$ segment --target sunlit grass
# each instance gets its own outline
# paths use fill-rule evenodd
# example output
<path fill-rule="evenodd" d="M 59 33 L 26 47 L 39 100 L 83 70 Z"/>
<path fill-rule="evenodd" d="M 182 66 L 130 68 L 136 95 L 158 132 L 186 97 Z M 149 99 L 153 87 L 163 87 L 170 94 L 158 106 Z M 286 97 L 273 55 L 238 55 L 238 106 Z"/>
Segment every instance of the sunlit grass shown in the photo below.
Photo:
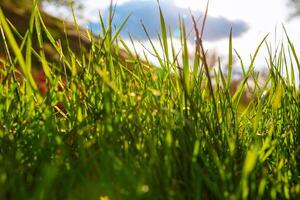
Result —
<path fill-rule="evenodd" d="M 101 39 L 97 39 L 89 33 L 91 45 L 89 50 L 80 54 L 73 52 L 71 48 L 62 48 L 59 41 L 55 40 L 44 23 L 38 9 L 34 7 L 26 35 L 20 35 L 13 25 L 6 21 L 5 16 L 0 11 L 1 36 L 6 47 L 6 54 L 1 60 L 1 65 L 0 106 L 0 199 L 289 199 L 298 199 L 300 192 L 299 167 L 300 129 L 300 102 L 295 78 L 300 66 L 298 56 L 287 34 L 288 45 L 275 52 L 269 51 L 268 60 L 269 73 L 265 78 L 265 85 L 258 84 L 259 80 L 254 70 L 256 56 L 265 43 L 267 36 L 259 41 L 249 66 L 244 66 L 242 60 L 243 78 L 236 91 L 230 91 L 234 54 L 231 34 L 229 35 L 228 74 L 221 70 L 221 61 L 210 67 L 206 60 L 207 55 L 202 43 L 201 33 L 195 24 L 196 38 L 195 49 L 188 49 L 186 32 L 184 22 L 180 21 L 182 51 L 177 55 L 172 44 L 172 34 L 168 33 L 162 10 L 160 10 L 161 32 L 158 37 L 161 45 L 156 47 L 149 36 L 149 40 L 160 66 L 155 67 L 132 52 L 126 43 L 118 34 L 129 18 L 125 18 L 118 31 L 112 32 L 113 6 L 107 28 L 100 15 L 102 31 Z M 38 81 L 33 75 L 32 59 L 38 59 L 44 72 L 45 91 L 41 92 Z M 60 57 L 59 62 L 47 62 L 43 50 L 44 40 L 49 41 Z M 247 103 L 242 101 L 242 96 L 247 90 L 250 78 L 255 85 L 252 97 Z M 36 52 L 31 45 L 35 36 L 41 48 Z M 194 52 L 194 61 L 190 60 L 190 52 Z M 160 48 L 164 51 L 163 55 L 158 54 Z M 23 75 L 17 75 L 20 69 Z M 284 70 L 288 76 L 282 76 Z"/>

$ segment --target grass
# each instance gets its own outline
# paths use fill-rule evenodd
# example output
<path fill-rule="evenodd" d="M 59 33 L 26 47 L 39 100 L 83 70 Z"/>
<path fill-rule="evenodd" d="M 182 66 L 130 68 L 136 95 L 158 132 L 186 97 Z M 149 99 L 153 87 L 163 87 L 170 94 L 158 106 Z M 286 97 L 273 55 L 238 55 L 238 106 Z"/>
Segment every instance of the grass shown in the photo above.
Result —
<path fill-rule="evenodd" d="M 34 7 L 29 28 L 26 35 L 19 35 L 13 25 L 7 22 L 4 15 L 0 11 L 1 36 L 6 47 L 6 56 L 1 60 L 0 113 L 0 199 L 205 199 L 298 199 L 300 195 L 299 163 L 300 155 L 300 100 L 295 78 L 300 68 L 298 56 L 287 34 L 288 44 L 272 52 L 264 37 L 254 53 L 250 66 L 244 66 L 242 60 L 243 79 L 235 93 L 231 96 L 230 86 L 233 61 L 232 36 L 229 37 L 228 75 L 222 74 L 220 62 L 213 66 L 208 66 L 200 34 L 196 27 L 197 39 L 193 63 L 189 58 L 191 50 L 187 48 L 187 33 L 183 22 L 180 22 L 182 50 L 178 55 L 172 45 L 172 37 L 168 32 L 165 24 L 162 10 L 160 10 L 161 33 L 158 35 L 161 46 L 155 46 L 150 39 L 154 53 L 160 64 L 158 69 L 130 51 L 125 41 L 118 35 L 119 31 L 113 32 L 111 24 L 106 27 L 101 19 L 103 32 L 101 41 L 97 41 L 90 37 L 91 47 L 88 53 L 76 54 L 69 49 L 64 51 L 48 31 L 39 14 L 39 10 Z M 264 85 L 258 84 L 259 80 L 254 70 L 256 55 L 264 44 L 270 50 L 267 60 L 269 71 Z M 52 63 L 47 61 L 42 50 L 37 51 L 32 48 L 33 37 L 37 37 L 41 48 L 44 40 L 49 40 L 61 57 L 60 62 Z M 32 74 L 31 57 L 40 60 L 46 79 L 47 92 L 42 95 Z M 241 100 L 250 78 L 255 82 L 253 99 L 245 105 Z M 214 74 L 215 83 L 213 87 L 210 74 Z M 164 50 L 163 56 L 158 53 L 159 47 Z M 19 44 L 15 41 L 17 36 L 23 41 Z M 22 76 L 17 77 L 17 70 L 22 71 Z M 282 76 L 284 71 L 289 76 Z"/>

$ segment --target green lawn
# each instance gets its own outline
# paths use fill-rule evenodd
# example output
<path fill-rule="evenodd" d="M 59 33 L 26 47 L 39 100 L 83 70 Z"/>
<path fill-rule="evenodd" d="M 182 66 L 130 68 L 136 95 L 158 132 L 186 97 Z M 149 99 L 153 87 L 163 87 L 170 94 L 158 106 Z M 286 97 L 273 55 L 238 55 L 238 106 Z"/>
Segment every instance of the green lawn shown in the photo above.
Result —
<path fill-rule="evenodd" d="M 223 74 L 218 63 L 213 66 L 208 66 L 203 52 L 201 38 L 197 39 L 196 50 L 187 48 L 186 31 L 181 21 L 181 32 L 182 50 L 178 55 L 173 48 L 161 14 L 161 32 L 159 38 L 162 46 L 153 46 L 154 53 L 163 48 L 164 55 L 156 54 L 159 64 L 158 68 L 138 57 L 118 35 L 118 31 L 112 33 L 110 23 L 108 27 L 103 26 L 102 40 L 98 41 L 91 36 L 91 48 L 81 53 L 74 53 L 68 48 L 62 49 L 59 42 L 52 37 L 41 19 L 38 9 L 33 9 L 30 23 L 26 34 L 22 35 L 10 24 L 0 11 L 1 37 L 7 51 L 1 60 L 0 109 L 0 199 L 99 199 L 104 200 L 127 199 L 300 199 L 300 101 L 296 76 L 300 68 L 300 64 L 294 47 L 287 34 L 288 42 L 266 56 L 269 72 L 263 85 L 258 85 L 259 77 L 255 71 L 255 60 L 260 48 L 272 48 L 264 40 L 258 41 L 258 47 L 249 66 L 244 66 L 239 59 L 243 72 L 243 78 L 234 94 L 230 90 L 234 54 L 231 35 L 228 40 L 228 75 Z M 41 85 L 34 76 L 35 66 L 32 66 L 32 59 L 38 59 L 45 74 L 44 88 L 49 88 L 41 95 Z M 59 62 L 47 62 L 42 48 L 44 41 L 48 41 L 60 56 Z M 241 100 L 250 79 L 255 83 L 251 101 L 245 105 Z M 37 50 L 32 49 L 32 41 L 37 41 L 41 48 Z M 215 73 L 214 84 L 208 74 Z M 194 54 L 195 60 L 190 62 L 190 53 Z M 177 69 L 182 60 L 181 70 Z M 17 71 L 21 71 L 22 75 L 17 75 Z"/>

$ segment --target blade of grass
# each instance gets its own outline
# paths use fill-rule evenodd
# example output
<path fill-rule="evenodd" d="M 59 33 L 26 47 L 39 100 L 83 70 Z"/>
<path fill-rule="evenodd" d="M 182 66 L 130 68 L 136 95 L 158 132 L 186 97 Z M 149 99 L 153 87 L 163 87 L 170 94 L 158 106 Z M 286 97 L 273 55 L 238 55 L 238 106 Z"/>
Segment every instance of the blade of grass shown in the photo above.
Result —
<path fill-rule="evenodd" d="M 186 31 L 185 24 L 182 18 L 181 23 L 181 41 L 183 48 L 182 53 L 183 71 L 183 79 L 184 87 L 187 92 L 188 96 L 190 94 L 191 90 L 190 74 L 189 57 L 189 53 L 187 45 Z"/>
<path fill-rule="evenodd" d="M 230 86 L 232 74 L 233 60 L 233 54 L 232 39 L 232 27 L 230 31 L 229 42 L 229 46 L 228 61 L 228 73 L 227 84 L 227 88 L 231 87 Z"/>
<path fill-rule="evenodd" d="M 116 31 L 113 37 L 112 38 L 111 42 L 114 43 L 114 42 L 119 35 L 121 31 L 122 31 L 124 27 L 127 23 L 127 22 L 129 19 L 131 15 L 128 16 L 124 19 L 126 20 L 124 20 Z"/>
<path fill-rule="evenodd" d="M 67 59 L 66 60 L 64 53 L 63 55 L 63 50 L 61 45 L 60 43 L 55 41 L 55 40 L 49 31 L 43 20 L 40 12 L 38 11 L 37 10 L 37 14 L 39 17 L 39 21 L 42 26 L 44 31 L 45 31 L 45 33 L 51 44 L 59 54 L 61 56 L 61 60 L 63 60 L 63 64 L 66 65 L 67 65 L 68 68 L 71 69 L 71 65 Z"/>
<path fill-rule="evenodd" d="M 150 43 L 155 55 L 158 60 L 160 65 L 163 66 L 164 66 L 164 63 L 155 46 L 151 38 L 150 39 L 150 35 L 149 35 L 147 30 L 144 24 L 143 23 L 142 21 L 141 23 L 144 30 L 144 32 L 145 32 L 149 42 L 150 42 Z"/>
<path fill-rule="evenodd" d="M 38 15 L 35 15 L 35 25 L 37 37 L 40 49 L 40 58 L 39 58 L 42 64 L 43 72 L 44 70 L 45 75 L 51 83 L 51 70 L 46 59 L 46 57 L 43 48 L 43 42 L 42 33 L 40 25 L 40 23 Z"/>
<path fill-rule="evenodd" d="M 9 43 L 15 55 L 18 60 L 19 65 L 25 76 L 28 80 L 31 86 L 34 90 L 37 90 L 37 86 L 31 74 L 31 70 L 26 68 L 26 64 L 24 58 L 20 49 L 6 21 L 6 19 L 1 8 L 0 9 L 0 24 L 2 27 L 7 37 Z"/>
<path fill-rule="evenodd" d="M 289 46 L 291 50 L 292 54 L 297 66 L 298 70 L 299 73 L 300 71 L 300 62 L 298 57 L 294 46 L 290 39 L 290 36 L 289 38 L 288 34 L 286 30 L 284 25 L 283 27 L 284 31 L 287 39 L 288 41 Z"/>
<path fill-rule="evenodd" d="M 206 53 L 205 53 L 202 41 L 202 39 L 200 36 L 196 20 L 194 16 L 192 16 L 193 23 L 196 36 L 196 45 L 198 45 L 201 51 L 201 56 L 208 82 L 208 84 L 210 96 L 212 100 L 214 112 L 216 118 L 217 124 L 217 132 L 220 132 L 220 128 L 219 119 L 218 113 L 216 100 L 214 94 L 212 83 L 209 70 L 208 64 L 206 58 Z M 209 1 L 208 1 L 205 14 L 202 25 L 202 29 L 201 34 L 203 34 L 205 22 L 206 20 L 208 9 L 208 7 Z"/>
<path fill-rule="evenodd" d="M 169 58 L 168 41 L 166 27 L 166 25 L 162 10 L 159 4 L 160 21 L 160 25 L 162 37 L 163 44 L 163 48 L 165 55 L 165 61 L 167 62 L 167 66 L 169 62 Z"/>
<path fill-rule="evenodd" d="M 237 102 L 237 106 L 239 104 L 242 94 L 246 84 L 247 84 L 248 79 L 254 67 L 254 63 L 260 49 L 263 44 L 266 40 L 269 34 L 267 34 L 260 43 L 258 47 L 256 49 L 254 55 L 251 60 L 250 65 L 245 75 L 243 82 L 239 86 L 233 97 L 233 100 Z"/>

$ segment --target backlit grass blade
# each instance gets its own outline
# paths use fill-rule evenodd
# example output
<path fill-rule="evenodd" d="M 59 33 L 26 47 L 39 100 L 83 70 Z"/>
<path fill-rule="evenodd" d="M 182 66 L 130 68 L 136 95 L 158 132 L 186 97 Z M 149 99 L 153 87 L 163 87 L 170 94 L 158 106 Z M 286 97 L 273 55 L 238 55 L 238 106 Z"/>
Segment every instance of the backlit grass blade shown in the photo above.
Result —
<path fill-rule="evenodd" d="M 231 81 L 232 72 L 233 62 L 233 54 L 232 39 L 232 27 L 230 31 L 229 41 L 229 45 L 228 60 L 228 71 L 227 84 L 227 88 L 229 88 Z"/>
<path fill-rule="evenodd" d="M 194 54 L 194 62 L 192 72 L 193 70 L 193 79 L 197 79 L 199 74 L 200 58 L 200 50 L 199 52 L 197 46 Z"/>
<path fill-rule="evenodd" d="M 45 33 L 52 46 L 53 47 L 54 47 L 56 51 L 60 54 L 61 58 L 64 58 L 63 61 L 64 64 L 67 65 L 68 68 L 71 69 L 71 65 L 65 57 L 63 53 L 63 50 L 61 44 L 55 41 L 55 40 L 49 31 L 47 27 L 43 21 L 41 14 L 38 10 L 37 13 L 39 17 L 40 20 L 39 21 L 42 26 Z"/>
<path fill-rule="evenodd" d="M 104 36 L 106 32 L 105 30 L 106 30 L 104 21 L 100 11 L 99 12 L 99 17 L 100 25 L 102 33 L 102 36 Z"/>
<path fill-rule="evenodd" d="M 281 83 L 278 83 L 278 84 L 276 88 L 275 93 L 272 97 L 272 106 L 274 110 L 275 108 L 275 110 L 279 108 L 283 94 L 284 94 L 283 89 L 283 87 Z"/>
<path fill-rule="evenodd" d="M 4 15 L 1 8 L 0 9 L 0 24 L 2 27 L 7 37 L 9 43 L 15 55 L 18 60 L 18 62 L 25 76 L 28 80 L 33 89 L 36 90 L 37 88 L 36 84 L 31 74 L 31 70 L 26 68 L 26 64 L 21 51 L 20 50 L 16 41 L 7 23 Z"/>
<path fill-rule="evenodd" d="M 40 23 L 38 15 L 35 15 L 35 25 L 37 37 L 40 49 L 40 62 L 41 60 L 43 70 L 46 76 L 50 81 L 51 79 L 51 70 L 46 59 L 45 54 L 43 50 L 43 42 L 42 33 L 40 25 Z"/>
<path fill-rule="evenodd" d="M 246 76 L 246 73 L 245 66 L 241 57 L 237 51 L 235 50 L 237 49 L 234 49 L 235 53 L 238 58 L 240 62 L 240 65 L 242 69 L 243 76 Z"/>
<path fill-rule="evenodd" d="M 73 19 L 76 30 L 78 37 L 78 41 L 80 49 L 82 49 L 81 39 L 79 31 L 79 26 L 76 19 L 75 14 L 74 8 L 73 4 L 74 4 L 73 0 L 70 0 L 69 2 L 70 6 Z"/>
<path fill-rule="evenodd" d="M 26 58 L 25 56 L 26 60 L 25 58 L 26 69 L 29 71 L 31 71 L 31 56 L 32 40 L 32 30 L 30 30 L 29 29 L 28 34 L 26 45 Z"/>
<path fill-rule="evenodd" d="M 34 56 L 38 58 L 41 61 L 42 65 L 44 71 L 46 76 L 49 78 L 48 75 L 50 73 L 50 69 L 47 61 L 46 60 L 44 52 L 42 48 L 42 34 L 41 32 L 39 19 L 38 15 L 35 15 L 35 25 L 37 36 L 38 42 L 41 48 L 39 53 L 32 47 L 31 46 L 31 50 Z M 29 33 L 28 30 L 24 36 L 22 36 L 15 27 L 9 20 L 8 23 L 14 35 L 16 35 L 17 38 L 23 41 L 20 47 L 21 52 L 25 43 L 24 41 L 27 41 L 27 38 Z M 48 69 L 48 70 L 46 69 L 47 67 Z"/>
<path fill-rule="evenodd" d="M 293 57 L 296 63 L 298 69 L 298 73 L 300 73 L 300 62 L 298 57 L 294 46 L 290 39 L 286 30 L 284 26 L 283 27 L 284 31 L 287 39 L 288 41 L 289 46 L 291 50 Z"/>
<path fill-rule="evenodd" d="M 163 46 L 165 55 L 165 59 L 168 63 L 169 58 L 168 41 L 167 34 L 166 25 L 162 10 L 159 4 L 160 21 L 160 25 L 162 37 Z"/>
<path fill-rule="evenodd" d="M 292 84 L 296 87 L 295 80 L 296 82 L 295 75 L 295 69 L 293 64 L 291 52 L 289 47 L 288 49 L 288 57 L 290 61 L 290 65 L 291 75 Z"/>
<path fill-rule="evenodd" d="M 110 52 L 112 38 L 112 34 L 113 30 L 112 30 L 114 14 L 115 14 L 116 4 L 114 7 L 113 2 L 112 0 L 110 3 L 109 10 L 109 14 L 107 24 L 108 22 L 106 31 L 107 33 L 107 40 L 105 40 L 106 49 L 107 48 L 108 48 Z"/>
<path fill-rule="evenodd" d="M 220 130 L 220 125 L 219 127 L 220 120 L 219 122 L 219 117 L 216 99 L 214 93 L 214 89 L 212 83 L 212 81 L 210 75 L 209 67 L 207 61 L 206 54 L 202 41 L 202 37 L 203 31 L 206 21 L 207 17 L 208 7 L 209 1 L 207 4 L 205 15 L 202 23 L 202 27 L 201 36 L 198 29 L 197 22 L 194 16 L 192 16 L 193 24 L 194 29 L 196 37 L 196 45 L 198 45 L 201 52 L 201 58 L 204 68 L 208 83 L 209 94 L 211 98 L 214 111 L 214 116 L 215 114 L 217 132 L 221 131 Z"/>
<path fill-rule="evenodd" d="M 205 11 L 204 16 L 202 22 L 201 32 L 200 37 L 202 40 L 204 33 L 205 27 L 208 14 L 209 6 L 209 0 L 207 2 Z M 196 21 L 194 18 L 194 25 Z"/>
<path fill-rule="evenodd" d="M 112 38 L 111 42 L 113 43 L 119 35 L 120 33 L 121 32 L 128 21 L 130 17 L 130 15 L 126 17 L 125 20 L 124 20 L 116 31 L 113 37 Z"/>
<path fill-rule="evenodd" d="M 156 57 L 158 60 L 160 65 L 163 66 L 164 66 L 164 63 L 155 46 L 150 36 L 149 35 L 147 30 L 144 24 L 142 22 L 142 26 L 144 30 L 144 32 L 145 32 L 149 42 L 150 42 L 152 48 Z"/>
<path fill-rule="evenodd" d="M 34 5 L 30 18 L 29 23 L 28 34 L 26 48 L 26 57 L 25 62 L 27 70 L 31 73 L 31 69 L 32 61 L 31 63 L 32 53 L 32 41 L 33 31 L 35 20 L 36 11 L 37 1 L 34 1 Z"/>
<path fill-rule="evenodd" d="M 130 49 L 124 40 L 121 38 L 120 41 L 123 46 L 123 47 L 130 56 L 132 58 L 134 58 L 134 56 L 131 51 Z"/>
<path fill-rule="evenodd" d="M 249 187 L 248 180 L 250 175 L 255 168 L 256 164 L 258 160 L 258 151 L 255 149 L 248 151 L 245 159 L 242 173 L 241 186 L 240 184 L 242 195 L 242 199 L 247 199 L 249 195 L 250 190 Z"/>
<path fill-rule="evenodd" d="M 2 27 L 0 23 L 0 30 L 2 39 L 4 44 L 5 52 L 8 58 L 8 63 L 10 64 L 8 73 L 5 72 L 6 64 L 5 66 L 5 61 L 1 59 L 2 63 L 0 63 L 2 69 L 0 71 L 4 71 L 4 74 L 3 74 L 1 74 L 2 78 L 1 82 L 3 86 L 6 85 L 7 82 L 9 78 L 9 74 L 12 74 L 12 79 L 13 77 L 14 82 L 17 82 L 15 72 L 14 74 L 15 66 L 11 53 L 10 55 L 10 53 L 8 45 L 3 28 Z M 17 98 L 17 100 L 20 101 L 20 96 L 19 89 L 17 88 L 15 89 Z M 3 79 L 3 75 L 6 74 L 4 78 Z"/>
<path fill-rule="evenodd" d="M 190 73 L 189 58 L 189 52 L 187 44 L 186 30 L 184 21 L 182 18 L 181 23 L 181 41 L 183 48 L 182 53 L 183 71 L 183 79 L 185 88 L 187 91 L 189 95 L 191 87 L 190 77 Z"/>
<path fill-rule="evenodd" d="M 253 69 L 255 60 L 262 45 L 263 45 L 269 34 L 267 34 L 260 43 L 258 47 L 256 49 L 254 55 L 251 60 L 249 67 L 246 74 L 245 75 L 243 82 L 240 84 L 237 90 L 233 96 L 233 100 L 238 102 L 237 105 L 240 101 L 240 97 L 241 98 L 243 92 L 248 80 L 251 73 Z"/>

